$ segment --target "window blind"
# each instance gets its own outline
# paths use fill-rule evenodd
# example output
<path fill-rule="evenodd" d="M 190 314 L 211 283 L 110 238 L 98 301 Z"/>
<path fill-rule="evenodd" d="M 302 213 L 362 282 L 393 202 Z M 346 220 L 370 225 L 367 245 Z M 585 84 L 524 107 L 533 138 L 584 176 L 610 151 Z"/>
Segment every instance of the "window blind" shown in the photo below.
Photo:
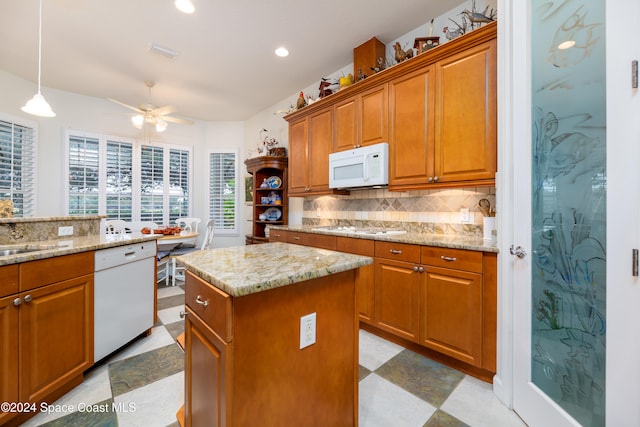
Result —
<path fill-rule="evenodd" d="M 177 149 L 169 149 L 169 179 L 170 183 L 169 196 L 169 219 L 170 223 L 174 223 L 175 219 L 189 216 L 189 196 L 190 192 L 189 183 L 189 151 Z"/>
<path fill-rule="evenodd" d="M 10 120 L 0 120 L 0 199 L 12 199 L 14 207 L 14 217 L 27 217 L 35 214 L 35 176 L 36 172 L 35 159 L 35 134 L 34 127 L 18 124 Z"/>
<path fill-rule="evenodd" d="M 99 140 L 95 138 L 78 136 L 71 136 L 69 139 L 69 150 L 68 159 L 69 169 L 68 173 L 69 195 L 69 199 L 68 203 L 69 215 L 99 214 Z"/>
<path fill-rule="evenodd" d="M 164 216 L 163 212 L 164 202 L 164 150 L 160 147 L 146 145 L 141 147 L 141 195 L 140 199 L 141 205 L 141 212 L 140 217 L 142 221 L 152 221 L 160 224 L 164 224 Z"/>
<path fill-rule="evenodd" d="M 215 220 L 215 229 L 220 231 L 233 232 L 237 231 L 236 199 L 237 201 L 236 188 L 237 154 L 233 152 L 212 152 L 209 156 L 209 218 Z"/>
<path fill-rule="evenodd" d="M 130 221 L 132 220 L 133 208 L 132 188 L 133 182 L 133 147 L 132 143 L 107 140 L 106 165 L 106 213 L 109 218 Z"/>

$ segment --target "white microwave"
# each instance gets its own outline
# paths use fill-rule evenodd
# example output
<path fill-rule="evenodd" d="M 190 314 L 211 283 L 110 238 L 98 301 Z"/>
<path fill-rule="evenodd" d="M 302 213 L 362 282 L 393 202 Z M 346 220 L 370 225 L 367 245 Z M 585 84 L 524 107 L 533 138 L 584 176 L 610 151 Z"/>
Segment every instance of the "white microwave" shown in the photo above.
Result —
<path fill-rule="evenodd" d="M 329 188 L 346 189 L 363 187 L 388 186 L 388 143 L 385 142 L 377 144 L 329 154 Z"/>

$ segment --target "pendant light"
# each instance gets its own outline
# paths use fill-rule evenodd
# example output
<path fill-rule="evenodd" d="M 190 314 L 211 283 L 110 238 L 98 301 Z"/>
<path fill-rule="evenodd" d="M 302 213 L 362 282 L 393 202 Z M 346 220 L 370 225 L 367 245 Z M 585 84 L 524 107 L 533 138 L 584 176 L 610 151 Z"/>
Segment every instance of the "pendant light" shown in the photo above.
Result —
<path fill-rule="evenodd" d="M 34 115 L 44 117 L 55 117 L 55 114 L 41 93 L 41 62 L 42 28 L 42 0 L 40 0 L 39 22 L 38 45 L 38 92 L 21 109 L 25 112 Z"/>

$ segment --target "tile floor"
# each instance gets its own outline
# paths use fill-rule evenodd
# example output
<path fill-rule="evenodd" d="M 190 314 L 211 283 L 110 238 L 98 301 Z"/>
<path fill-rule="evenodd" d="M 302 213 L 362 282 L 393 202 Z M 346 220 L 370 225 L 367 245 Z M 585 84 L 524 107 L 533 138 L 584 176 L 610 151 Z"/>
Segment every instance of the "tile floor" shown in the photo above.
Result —
<path fill-rule="evenodd" d="M 181 286 L 158 288 L 158 322 L 150 336 L 139 339 L 88 371 L 83 383 L 65 395 L 48 408 L 52 413 L 40 413 L 22 426 L 74 426 L 81 427 L 110 426 L 131 427 L 136 426 L 153 427 L 178 426 L 175 415 L 183 401 L 183 353 L 174 340 L 184 329 L 179 313 L 183 309 L 184 291 Z M 360 331 L 359 427 L 521 427 L 525 425 L 516 415 L 497 400 L 488 384 L 442 365 L 367 332 Z"/>

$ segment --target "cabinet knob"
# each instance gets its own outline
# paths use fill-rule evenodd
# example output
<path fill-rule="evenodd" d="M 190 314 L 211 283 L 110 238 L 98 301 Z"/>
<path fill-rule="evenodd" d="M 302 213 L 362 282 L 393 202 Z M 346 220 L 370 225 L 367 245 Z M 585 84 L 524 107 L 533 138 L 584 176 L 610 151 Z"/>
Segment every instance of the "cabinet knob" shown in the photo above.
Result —
<path fill-rule="evenodd" d="M 423 266 L 420 266 L 418 270 L 420 273 L 424 273 L 425 270 Z"/>
<path fill-rule="evenodd" d="M 31 301 L 32 301 L 32 296 L 29 294 L 24 297 L 24 302 L 27 303 Z"/>
<path fill-rule="evenodd" d="M 202 300 L 200 295 L 197 295 L 195 303 L 202 305 L 203 307 L 207 307 L 209 303 L 208 302 L 207 300 Z"/>
<path fill-rule="evenodd" d="M 434 176 L 433 179 L 434 182 L 437 182 L 439 178 L 438 176 Z"/>
<path fill-rule="evenodd" d="M 20 305 L 22 301 L 20 298 L 15 298 L 13 301 L 13 305 L 16 306 Z"/>
<path fill-rule="evenodd" d="M 428 182 L 431 183 L 433 182 L 433 177 L 428 177 Z"/>
<path fill-rule="evenodd" d="M 419 268 L 417 265 L 413 267 L 413 271 L 416 272 L 420 271 L 419 270 Z"/>
<path fill-rule="evenodd" d="M 184 311 L 180 311 L 179 315 L 181 319 L 184 319 L 188 314 L 188 312 Z"/>

